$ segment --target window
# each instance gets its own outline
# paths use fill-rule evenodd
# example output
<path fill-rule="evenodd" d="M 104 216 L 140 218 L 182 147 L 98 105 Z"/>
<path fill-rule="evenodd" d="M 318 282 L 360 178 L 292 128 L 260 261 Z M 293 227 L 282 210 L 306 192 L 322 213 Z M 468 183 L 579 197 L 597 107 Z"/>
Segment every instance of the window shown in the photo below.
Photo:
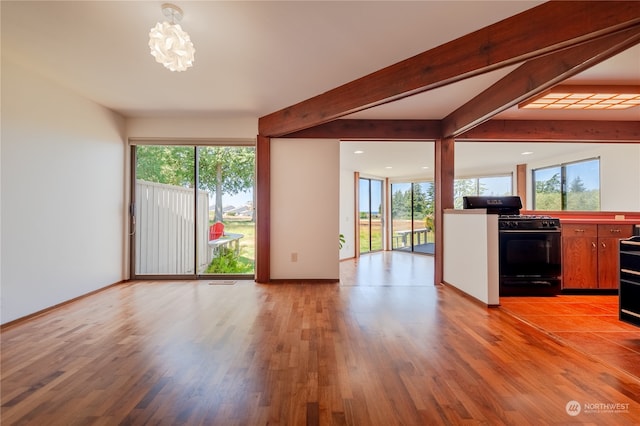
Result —
<path fill-rule="evenodd" d="M 533 209 L 538 210 L 565 210 L 598 211 L 600 207 L 600 162 L 599 158 L 590 159 L 557 165 L 533 170 L 533 184 L 534 191 Z"/>
<path fill-rule="evenodd" d="M 490 195 L 502 196 L 507 195 L 512 195 L 512 175 L 494 175 L 496 176 L 474 177 L 454 180 L 454 207 L 458 209 L 463 209 L 463 196 Z"/>

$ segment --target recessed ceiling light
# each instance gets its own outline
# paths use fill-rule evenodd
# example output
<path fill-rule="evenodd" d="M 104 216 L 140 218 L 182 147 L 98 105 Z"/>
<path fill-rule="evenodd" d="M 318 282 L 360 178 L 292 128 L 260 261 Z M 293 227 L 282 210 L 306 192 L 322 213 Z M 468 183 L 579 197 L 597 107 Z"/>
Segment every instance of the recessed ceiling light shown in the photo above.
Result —
<path fill-rule="evenodd" d="M 362 154 L 365 152 L 361 150 L 356 150 L 358 151 L 354 151 L 354 154 Z"/>
<path fill-rule="evenodd" d="M 534 153 L 530 151 L 524 151 L 526 152 L 522 152 L 521 155 L 530 155 Z"/>
<path fill-rule="evenodd" d="M 385 169 L 392 169 L 392 166 L 386 166 Z"/>
<path fill-rule="evenodd" d="M 423 166 L 422 169 L 429 169 L 429 166 Z"/>

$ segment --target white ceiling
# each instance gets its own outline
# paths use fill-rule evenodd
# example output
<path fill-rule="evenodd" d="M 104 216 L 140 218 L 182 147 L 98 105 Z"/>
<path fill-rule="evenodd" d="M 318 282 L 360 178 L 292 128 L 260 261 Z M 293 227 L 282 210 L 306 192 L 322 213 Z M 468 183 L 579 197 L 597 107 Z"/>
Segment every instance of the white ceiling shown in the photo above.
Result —
<path fill-rule="evenodd" d="M 149 29 L 162 19 L 161 1 L 1 1 L 1 6 L 2 57 L 36 70 L 48 78 L 127 117 L 199 116 L 206 117 L 244 116 L 257 118 L 299 102 L 542 3 L 538 1 L 185 1 L 174 2 L 184 10 L 183 29 L 189 33 L 196 49 L 194 67 L 182 73 L 172 73 L 156 63 L 149 53 L 147 44 Z M 355 114 L 349 118 L 392 118 L 441 119 L 509 72 L 510 67 Z M 572 83 L 601 83 L 640 84 L 640 47 L 636 46 L 572 79 Z M 604 112 L 525 112 L 510 108 L 497 118 L 538 119 L 602 119 Z M 637 107 L 632 110 L 611 112 L 604 120 L 638 120 L 640 115 Z M 394 151 L 404 157 L 406 166 L 413 156 L 396 145 Z M 397 169 L 386 169 L 389 176 L 401 172 Z"/>

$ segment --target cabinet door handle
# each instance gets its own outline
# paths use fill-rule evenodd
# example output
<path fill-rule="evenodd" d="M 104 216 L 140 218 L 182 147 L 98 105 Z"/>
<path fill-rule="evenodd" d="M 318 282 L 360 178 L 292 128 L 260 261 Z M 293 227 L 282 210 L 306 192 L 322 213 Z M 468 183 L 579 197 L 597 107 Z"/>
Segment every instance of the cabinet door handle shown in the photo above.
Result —
<path fill-rule="evenodd" d="M 622 231 L 619 229 L 610 229 L 610 233 L 619 233 Z"/>
<path fill-rule="evenodd" d="M 595 250 L 596 246 L 596 243 L 594 242 L 592 242 L 592 246 Z"/>
<path fill-rule="evenodd" d="M 603 242 L 601 243 L 603 248 L 606 248 L 606 244 Z"/>
<path fill-rule="evenodd" d="M 574 229 L 574 232 L 582 233 L 586 231 L 583 229 Z"/>

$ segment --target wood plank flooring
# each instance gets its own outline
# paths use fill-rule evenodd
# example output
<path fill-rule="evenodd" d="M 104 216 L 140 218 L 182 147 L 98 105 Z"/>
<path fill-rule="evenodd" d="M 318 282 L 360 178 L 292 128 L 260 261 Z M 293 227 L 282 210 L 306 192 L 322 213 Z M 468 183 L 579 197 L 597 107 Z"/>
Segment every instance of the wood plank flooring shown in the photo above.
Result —
<path fill-rule="evenodd" d="M 515 425 L 576 424 L 623 425 L 640 424 L 640 382 L 518 320 L 501 309 L 486 309 L 451 289 L 424 281 L 424 265 L 414 258 L 414 270 L 388 272 L 386 281 L 375 281 L 373 275 L 362 270 L 367 261 L 341 263 L 342 284 L 294 284 L 262 285 L 240 281 L 234 285 L 209 285 L 207 281 L 171 282 L 134 282 L 117 286 L 3 330 L 1 338 L 1 425 L 105 425 L 174 424 L 197 425 L 448 425 L 466 424 Z M 575 400 L 582 412 L 571 417 L 566 409 Z M 384 254 L 379 262 L 392 261 Z"/>

